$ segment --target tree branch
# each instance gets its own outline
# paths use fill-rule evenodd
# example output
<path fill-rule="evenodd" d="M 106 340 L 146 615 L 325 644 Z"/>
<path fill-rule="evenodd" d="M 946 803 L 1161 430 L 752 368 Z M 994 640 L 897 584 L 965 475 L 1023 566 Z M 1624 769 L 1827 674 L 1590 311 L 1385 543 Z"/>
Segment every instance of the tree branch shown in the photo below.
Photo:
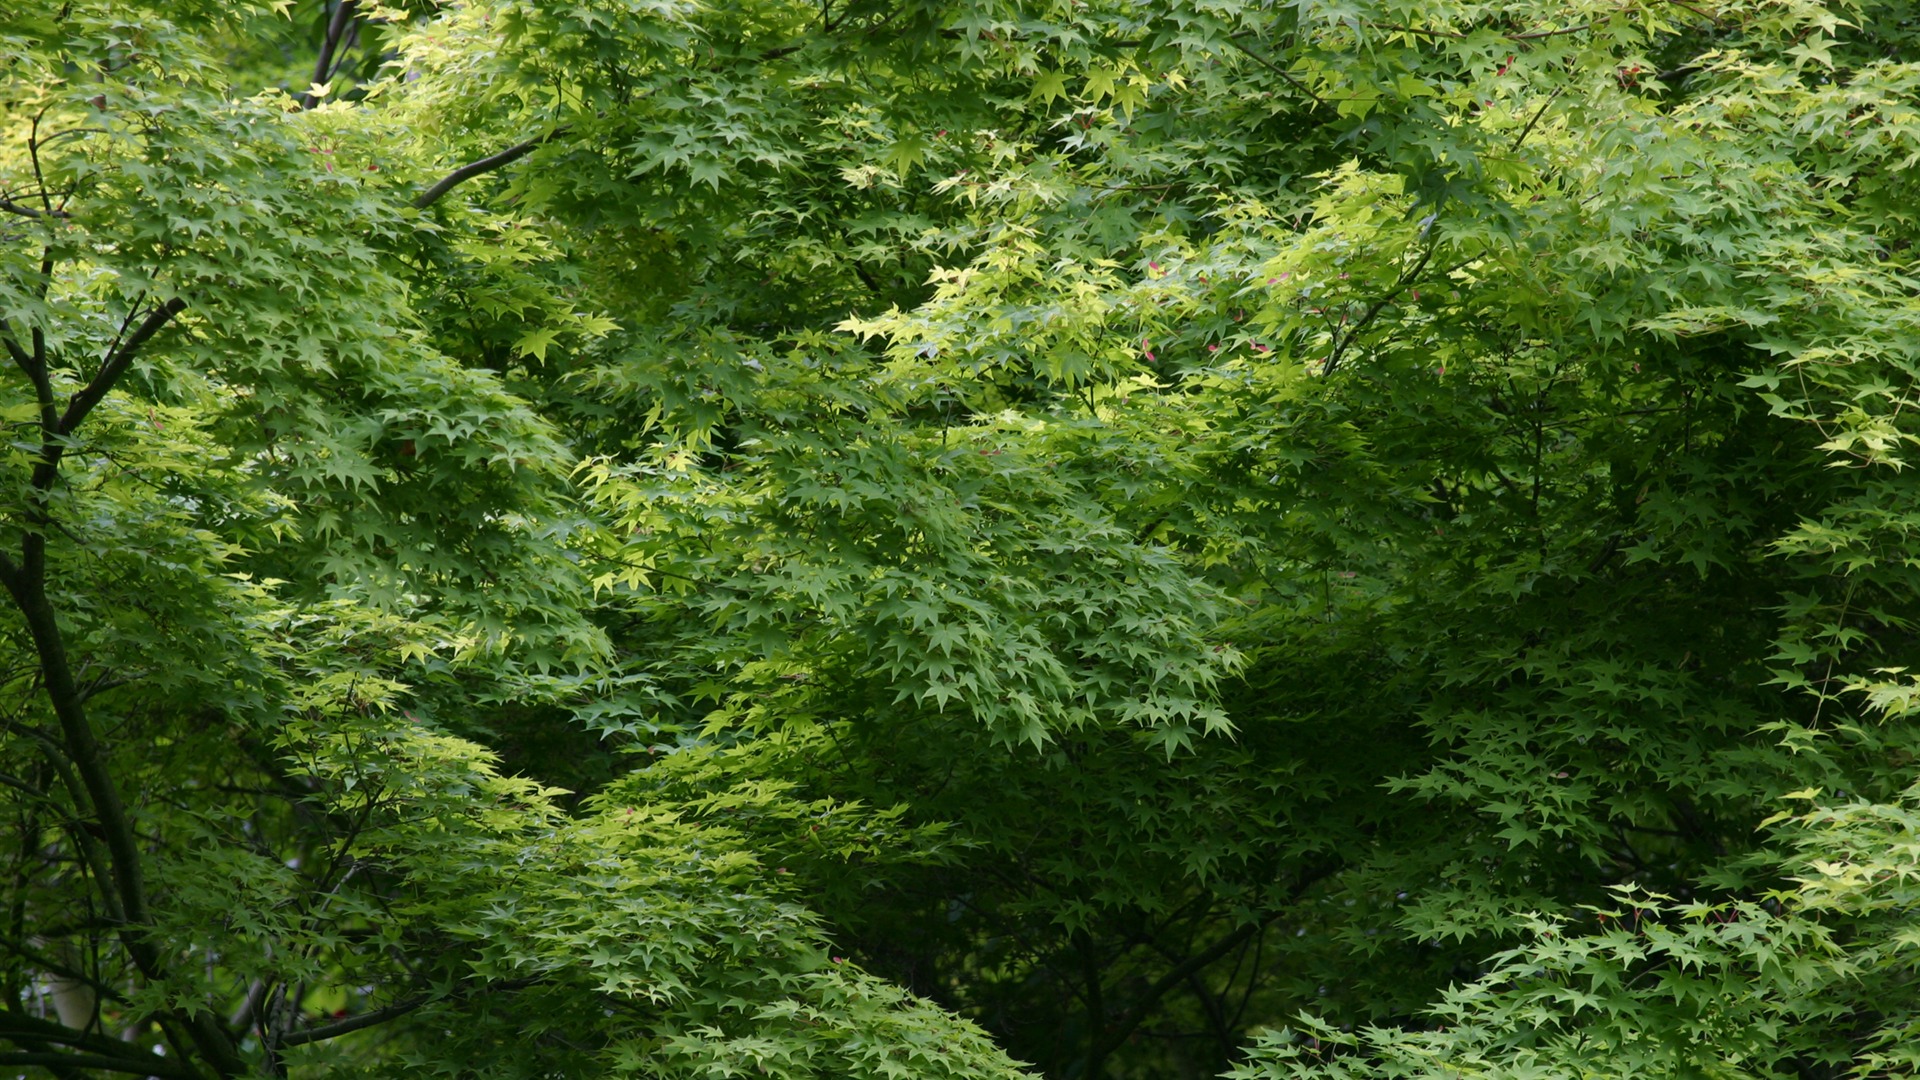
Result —
<path fill-rule="evenodd" d="M 31 377 L 32 371 L 32 358 L 25 350 L 12 336 L 0 334 L 0 344 L 20 369 Z"/>
<path fill-rule="evenodd" d="M 1308 87 L 1278 65 L 1254 52 L 1239 41 L 1239 35 L 1230 35 L 1224 40 L 1248 57 L 1278 75 L 1290 85 L 1307 96 L 1317 104 L 1324 105 L 1324 101 Z"/>
<path fill-rule="evenodd" d="M 151 981 L 162 981 L 164 964 L 153 942 L 146 937 L 149 922 L 140 842 L 107 766 L 106 754 L 94 734 L 65 649 L 64 637 L 45 588 L 44 563 L 36 557 L 7 573 L 4 584 L 26 624 L 39 660 L 42 687 L 57 719 L 67 751 L 107 848 L 111 884 L 102 880 L 99 894 L 121 926 L 120 941 L 136 967 Z M 248 1070 L 232 1040 L 209 1013 L 157 1017 L 178 1052 L 186 1049 L 175 1035 L 182 1034 L 221 1077 L 236 1076 Z M 100 1064 L 72 1066 L 116 1069 L 160 1075 L 150 1068 L 130 1069 Z M 134 338 L 121 351 L 130 356 Z M 29 540 L 45 536 L 41 532 L 30 532 Z"/>
<path fill-rule="evenodd" d="M 5 773 L 0 773 L 0 786 L 9 787 L 21 792 L 38 801 L 51 802 L 51 798 L 48 793 L 33 786 L 24 780 Z"/>
<path fill-rule="evenodd" d="M 30 218 L 67 218 L 71 216 L 67 211 L 55 208 L 54 209 L 38 210 L 0 196 L 0 210 Z"/>
<path fill-rule="evenodd" d="M 1536 40 L 1584 32 L 1595 28 L 1596 22 L 1570 27 L 1513 34 L 1507 35 L 1509 40 L 1520 41 Z"/>
<path fill-rule="evenodd" d="M 1425 269 L 1434 251 L 1435 242 L 1430 240 L 1414 265 L 1404 273 L 1389 292 L 1377 299 L 1345 335 L 1336 342 L 1322 369 L 1323 376 L 1332 374 L 1357 337 L 1385 308 L 1394 298 L 1411 287 Z M 1429 221 L 1428 228 L 1432 227 L 1433 222 Z"/>
<path fill-rule="evenodd" d="M 1557 98 L 1563 88 L 1556 88 L 1541 105 L 1523 128 L 1508 151 L 1516 153 L 1547 110 Z"/>
<path fill-rule="evenodd" d="M 69 981 L 84 984 L 104 998 L 124 1004 L 128 1000 L 116 988 L 89 976 L 84 972 L 62 963 L 17 941 L 0 936 L 0 947 L 38 968 Z M 4 1029 L 4 1020 L 0 1020 L 0 1029 Z M 0 1035 L 4 1035 L 4 1030 L 0 1030 Z"/>
<path fill-rule="evenodd" d="M 1127 1037 L 1144 1022 L 1153 1006 L 1173 988 L 1183 983 L 1249 940 L 1289 912 L 1291 908 L 1281 906 L 1254 921 L 1239 926 L 1207 948 L 1174 967 L 1155 983 L 1109 1028 L 1105 1039 L 1098 1038 L 1089 1058 L 1099 1061 L 1124 1043 Z M 1340 870 L 1340 863 L 1330 861 L 1304 871 L 1288 893 L 1288 900 L 1296 900 L 1315 884 Z"/>
<path fill-rule="evenodd" d="M 200 1074 L 168 1060 L 154 1055 L 145 1055 L 140 1060 L 87 1053 L 17 1052 L 0 1054 L 0 1066 L 36 1066 L 52 1069 L 94 1069 L 143 1076 L 163 1077 L 172 1080 L 203 1080 Z"/>
<path fill-rule="evenodd" d="M 523 977 L 485 985 L 457 987 L 450 993 L 422 993 L 388 1006 L 330 1023 L 288 1033 L 277 1042 L 278 1047 L 287 1048 L 330 1039 L 375 1026 L 408 1014 L 436 1001 L 464 999 L 483 992 L 520 990 L 540 982 L 539 977 Z"/>
<path fill-rule="evenodd" d="M 565 133 L 569 129 L 563 126 L 545 135 L 523 142 L 493 155 L 479 159 L 455 170 L 423 192 L 412 202 L 415 208 L 424 209 L 437 201 L 459 184 L 467 180 L 513 163 L 539 147 Z"/>
<path fill-rule="evenodd" d="M 1711 23 L 1716 27 L 1724 27 L 1725 23 L 1719 16 L 1679 0 L 1667 0 L 1671 3 L 1697 15 Z"/>
<path fill-rule="evenodd" d="M 1674 68 L 1660 71 L 1655 74 L 1654 79 L 1663 84 L 1670 90 L 1678 89 L 1681 83 L 1694 74 L 1702 70 L 1701 64 L 1689 63 Z"/>
<path fill-rule="evenodd" d="M 333 60 L 350 24 L 357 5 L 356 0 L 338 0 L 331 15 L 315 65 L 311 83 L 316 85 L 328 82 L 334 68 Z M 312 107 L 318 100 L 310 90 L 302 95 L 301 104 L 303 109 Z"/>
<path fill-rule="evenodd" d="M 75 1055 L 47 1054 L 59 1063 L 78 1068 L 98 1068 L 158 1076 L 198 1077 L 180 1063 L 143 1052 L 134 1047 L 103 1035 L 74 1029 L 58 1023 L 15 1012 L 2 1012 L 0 1016 L 0 1037 L 17 1043 L 22 1041 L 75 1047 L 92 1053 Z M 7 1056 L 0 1056 L 0 1063 L 8 1060 Z M 91 1065 L 80 1059 L 91 1059 Z"/>
<path fill-rule="evenodd" d="M 187 307 L 186 301 L 176 297 L 165 302 L 149 313 L 138 328 L 104 358 L 100 370 L 88 385 L 74 394 L 60 420 L 60 435 L 71 434 L 86 416 L 113 387 L 128 368 L 142 346 L 175 316 Z"/>
<path fill-rule="evenodd" d="M 104 757 L 83 710 L 51 603 L 47 599 L 43 581 L 27 568 L 8 574 L 5 583 L 26 623 L 40 662 L 41 680 L 61 728 L 67 756 L 76 769 L 94 815 L 101 825 L 110 855 L 119 910 L 109 913 L 125 921 L 144 923 L 146 914 L 139 845 L 116 789 L 105 768 Z M 150 952 L 150 947 L 142 942 L 135 954 Z"/>
<path fill-rule="evenodd" d="M 435 1000 L 434 995 L 420 994 L 388 1006 L 330 1023 L 288 1033 L 277 1042 L 280 1047 L 292 1047 L 334 1038 L 381 1024 L 413 1012 Z"/>

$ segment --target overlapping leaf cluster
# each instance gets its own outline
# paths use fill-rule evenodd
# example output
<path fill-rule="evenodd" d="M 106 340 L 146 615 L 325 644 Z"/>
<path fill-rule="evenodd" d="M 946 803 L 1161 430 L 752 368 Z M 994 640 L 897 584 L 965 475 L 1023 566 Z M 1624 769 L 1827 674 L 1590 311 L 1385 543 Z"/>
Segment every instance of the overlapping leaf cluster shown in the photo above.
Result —
<path fill-rule="evenodd" d="M 303 1073 L 1013 1076 L 1009 1056 L 1067 1076 L 1862 1075 L 1910 1070 L 1914 504 L 1916 15 L 1905 3 L 1341 0 L 1284 6 L 1120 0 L 947 4 L 477 0 L 459 5 L 76 3 L 0 14 L 0 398 L 6 806 L 11 838 L 0 1023 L 9 1067 L 224 1076 Z"/>

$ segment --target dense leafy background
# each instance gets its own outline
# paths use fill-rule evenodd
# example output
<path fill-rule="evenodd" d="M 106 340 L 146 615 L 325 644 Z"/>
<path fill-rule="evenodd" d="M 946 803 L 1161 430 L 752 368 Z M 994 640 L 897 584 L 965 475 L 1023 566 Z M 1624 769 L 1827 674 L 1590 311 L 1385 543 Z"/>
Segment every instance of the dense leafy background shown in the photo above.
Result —
<path fill-rule="evenodd" d="M 0 7 L 0 569 L 11 603 L 0 611 L 0 1066 L 29 1074 L 941 1077 L 1900 1076 L 1915 1071 L 1916 702 L 1916 413 L 1920 13 L 1906 3 L 1370 0 L 1304 3 L 477 0 L 463 4 L 76 0 Z"/>

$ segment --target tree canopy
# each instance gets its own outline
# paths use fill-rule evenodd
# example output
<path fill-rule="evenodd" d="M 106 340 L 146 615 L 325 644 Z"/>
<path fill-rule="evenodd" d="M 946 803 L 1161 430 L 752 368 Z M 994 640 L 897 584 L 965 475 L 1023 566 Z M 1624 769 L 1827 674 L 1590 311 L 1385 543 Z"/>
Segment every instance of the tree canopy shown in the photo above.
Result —
<path fill-rule="evenodd" d="M 1890 1077 L 1920 1073 L 1920 683 L 1920 385 L 1920 11 L 1901 0 L 1307 0 L 1282 6 L 1223 0 L 0 0 L 0 852 L 0 1067 L 13 1075 L 943 1078 Z"/>

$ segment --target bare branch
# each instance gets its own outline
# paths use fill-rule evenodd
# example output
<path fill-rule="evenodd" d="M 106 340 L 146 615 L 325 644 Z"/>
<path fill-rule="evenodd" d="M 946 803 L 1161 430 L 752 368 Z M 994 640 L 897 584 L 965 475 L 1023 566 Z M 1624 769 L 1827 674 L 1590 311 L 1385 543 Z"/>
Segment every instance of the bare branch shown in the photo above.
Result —
<path fill-rule="evenodd" d="M 337 0 L 326 30 L 325 34 L 315 65 L 311 82 L 316 85 L 328 82 L 335 69 L 334 58 L 352 21 L 357 5 L 356 0 Z M 318 99 L 309 91 L 301 96 L 301 108 L 312 108 Z"/>
<path fill-rule="evenodd" d="M 32 364 L 32 358 L 14 338 L 8 335 L 0 335 L 0 344 L 23 372 L 31 374 Z"/>
<path fill-rule="evenodd" d="M 67 211 L 59 209 L 35 209 L 0 196 L 0 210 L 18 215 L 37 219 L 50 217 L 55 218 L 67 218 L 71 216 Z"/>
<path fill-rule="evenodd" d="M 0 1037 L 16 1043 L 26 1042 L 74 1047 L 92 1053 L 71 1055 L 51 1053 L 42 1055 L 55 1063 L 77 1068 L 94 1068 L 156 1076 L 181 1077 L 197 1077 L 195 1073 L 176 1062 L 147 1053 L 138 1048 L 100 1034 L 73 1029 L 61 1024 L 17 1012 L 0 1013 Z M 18 1061 L 18 1055 L 0 1055 L 0 1063 L 30 1063 Z"/>
<path fill-rule="evenodd" d="M 32 949 L 20 942 L 0 937 L 0 948 L 12 953 L 34 966 L 68 981 L 84 984 L 104 998 L 123 1003 L 128 999 L 114 986 L 91 977 L 84 972 L 56 960 Z M 0 1023 L 0 1034 L 4 1034 L 4 1025 Z"/>
<path fill-rule="evenodd" d="M 0 786 L 9 787 L 21 792 L 38 801 L 51 803 L 52 799 L 47 793 L 20 778 L 4 773 L 0 773 Z"/>
<path fill-rule="evenodd" d="M 0 1053 L 0 1066 L 38 1066 L 50 1069 L 91 1069 L 145 1076 L 165 1077 L 171 1080 L 202 1080 L 199 1073 L 184 1068 L 163 1058 L 148 1055 L 138 1060 L 87 1053 L 29 1052 Z"/>
<path fill-rule="evenodd" d="M 420 994 L 392 1005 L 326 1024 L 288 1033 L 277 1044 L 282 1047 L 292 1047 L 334 1038 L 381 1024 L 413 1012 L 434 1000 L 432 995 Z"/>
<path fill-rule="evenodd" d="M 39 154 L 42 141 L 39 137 L 39 128 L 47 110 L 51 105 L 44 107 L 32 118 L 27 143 L 32 171 L 41 198 L 43 213 L 51 216 L 56 210 L 52 202 Z"/>
<path fill-rule="evenodd" d="M 459 184 L 474 177 L 499 169 L 520 159 L 539 147 L 565 133 L 569 129 L 562 127 L 547 134 L 521 143 L 495 154 L 472 162 L 455 170 L 430 187 L 413 201 L 414 207 L 423 209 L 433 204 Z"/>
<path fill-rule="evenodd" d="M 405 999 L 392 1005 L 326 1024 L 289 1033 L 278 1041 L 278 1047 L 292 1047 L 334 1038 L 381 1024 L 403 1016 L 435 1001 L 467 998 L 486 992 L 519 990 L 540 982 L 539 977 L 525 977 L 493 983 L 456 988 L 450 993 L 423 993 Z"/>

